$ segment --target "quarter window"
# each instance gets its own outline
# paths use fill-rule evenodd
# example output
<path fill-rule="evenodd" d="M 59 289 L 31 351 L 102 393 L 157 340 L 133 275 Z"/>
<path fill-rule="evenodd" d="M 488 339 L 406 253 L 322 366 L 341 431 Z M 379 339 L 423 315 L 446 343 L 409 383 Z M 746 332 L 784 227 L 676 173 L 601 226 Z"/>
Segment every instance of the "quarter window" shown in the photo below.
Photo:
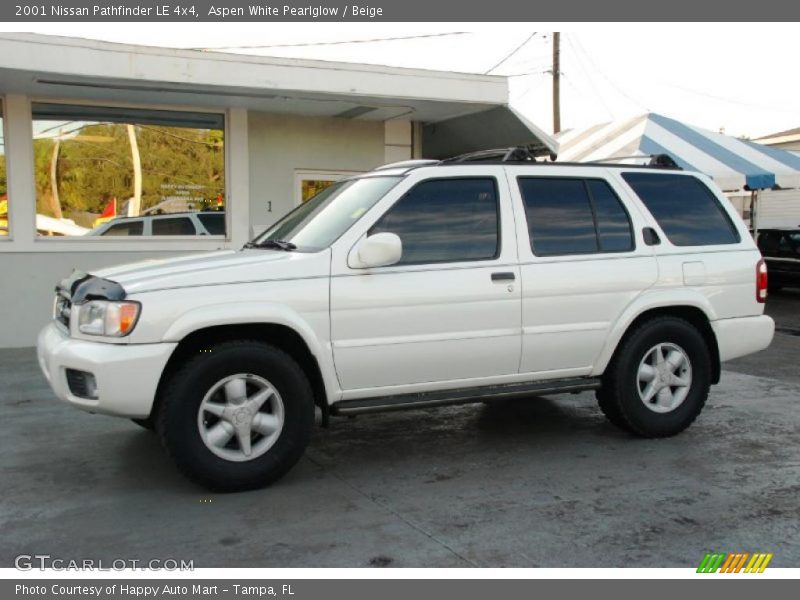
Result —
<path fill-rule="evenodd" d="M 621 175 L 633 189 L 656 220 L 672 244 L 679 246 L 695 246 L 737 243 L 741 240 L 730 219 L 711 190 L 697 178 L 685 175 L 626 172 Z"/>
<path fill-rule="evenodd" d="M 397 234 L 403 242 L 403 252 L 399 264 L 435 263 L 486 260 L 496 258 L 499 254 L 499 216 L 496 181 L 491 178 L 465 178 L 461 179 L 440 179 L 424 181 L 416 186 L 400 199 L 371 229 L 370 234 L 389 232 Z"/>
<path fill-rule="evenodd" d="M 631 224 L 628 214 L 617 196 L 605 181 L 592 179 L 545 177 L 520 177 L 518 182 L 525 207 L 532 251 L 537 255 L 544 256 L 628 251 L 634 248 Z"/>

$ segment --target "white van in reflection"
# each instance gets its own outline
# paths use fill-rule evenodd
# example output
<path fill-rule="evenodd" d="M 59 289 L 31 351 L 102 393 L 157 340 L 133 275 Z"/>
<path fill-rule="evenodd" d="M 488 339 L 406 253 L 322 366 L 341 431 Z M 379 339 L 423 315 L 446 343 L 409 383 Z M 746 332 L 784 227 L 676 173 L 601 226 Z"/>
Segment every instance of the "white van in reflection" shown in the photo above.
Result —
<path fill-rule="evenodd" d="M 88 232 L 87 236 L 197 236 L 202 235 L 225 236 L 225 213 L 221 211 L 203 211 L 201 212 L 190 212 L 140 216 L 136 217 L 118 217 L 102 224 Z"/>

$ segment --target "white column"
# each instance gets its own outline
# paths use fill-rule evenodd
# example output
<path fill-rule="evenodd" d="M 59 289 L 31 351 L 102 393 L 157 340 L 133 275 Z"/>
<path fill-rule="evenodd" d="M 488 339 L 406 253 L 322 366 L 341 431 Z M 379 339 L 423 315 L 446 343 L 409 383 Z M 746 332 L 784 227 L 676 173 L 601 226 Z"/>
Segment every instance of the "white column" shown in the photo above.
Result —
<path fill-rule="evenodd" d="M 384 163 L 390 163 L 407 160 L 411 159 L 413 154 L 412 141 L 412 123 L 408 120 L 391 120 L 385 122 Z"/>
<path fill-rule="evenodd" d="M 32 248 L 35 237 L 36 192 L 34 174 L 32 131 L 30 105 L 27 95 L 9 94 L 4 97 L 5 117 L 5 143 L 8 199 L 9 241 L 0 243 L 0 249 L 9 244 L 15 250 Z"/>
<path fill-rule="evenodd" d="M 250 190 L 249 167 L 248 116 L 247 110 L 243 108 L 230 108 L 228 115 L 228 129 L 226 133 L 226 146 L 227 154 L 226 169 L 226 182 L 227 192 L 226 203 L 230 225 L 229 231 L 234 248 L 239 247 L 250 239 Z"/>

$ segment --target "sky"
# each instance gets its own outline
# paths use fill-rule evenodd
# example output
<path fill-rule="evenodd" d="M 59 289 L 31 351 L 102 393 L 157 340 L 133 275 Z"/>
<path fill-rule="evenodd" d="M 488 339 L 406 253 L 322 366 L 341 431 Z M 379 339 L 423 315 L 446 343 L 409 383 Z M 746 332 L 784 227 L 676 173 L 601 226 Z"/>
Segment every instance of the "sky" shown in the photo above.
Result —
<path fill-rule="evenodd" d="M 467 23 L 322 23 L 108 24 L 1 24 L 0 30 L 32 32 L 174 48 L 205 48 L 259 55 L 330 60 L 510 76 L 510 103 L 546 132 L 552 132 L 552 31 L 561 31 L 562 129 L 584 127 L 653 111 L 704 128 L 752 138 L 800 126 L 800 80 L 796 65 L 799 24 L 584 24 L 533 23 L 495 24 Z"/>

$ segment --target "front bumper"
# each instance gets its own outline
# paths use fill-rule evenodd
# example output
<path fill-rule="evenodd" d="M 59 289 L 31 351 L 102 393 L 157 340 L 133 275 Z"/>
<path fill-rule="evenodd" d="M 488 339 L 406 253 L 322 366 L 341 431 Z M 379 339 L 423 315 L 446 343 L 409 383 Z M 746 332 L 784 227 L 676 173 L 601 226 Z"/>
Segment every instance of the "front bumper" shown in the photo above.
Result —
<path fill-rule="evenodd" d="M 712 327 L 716 335 L 719 350 L 720 360 L 722 362 L 757 352 L 768 347 L 773 339 L 775 328 L 775 324 L 772 318 L 765 315 L 758 316 L 724 319 L 712 321 Z"/>
<path fill-rule="evenodd" d="M 159 380 L 169 358 L 177 343 L 139 344 L 112 344 L 72 339 L 60 330 L 56 324 L 51 322 L 40 332 L 37 342 L 37 353 L 40 366 L 51 387 L 58 398 L 88 412 L 136 418 L 145 418 L 150 414 Z M 71 392 L 66 375 L 66 369 L 73 369 L 93 374 L 97 384 L 97 399 L 89 399 L 76 396 Z"/>

